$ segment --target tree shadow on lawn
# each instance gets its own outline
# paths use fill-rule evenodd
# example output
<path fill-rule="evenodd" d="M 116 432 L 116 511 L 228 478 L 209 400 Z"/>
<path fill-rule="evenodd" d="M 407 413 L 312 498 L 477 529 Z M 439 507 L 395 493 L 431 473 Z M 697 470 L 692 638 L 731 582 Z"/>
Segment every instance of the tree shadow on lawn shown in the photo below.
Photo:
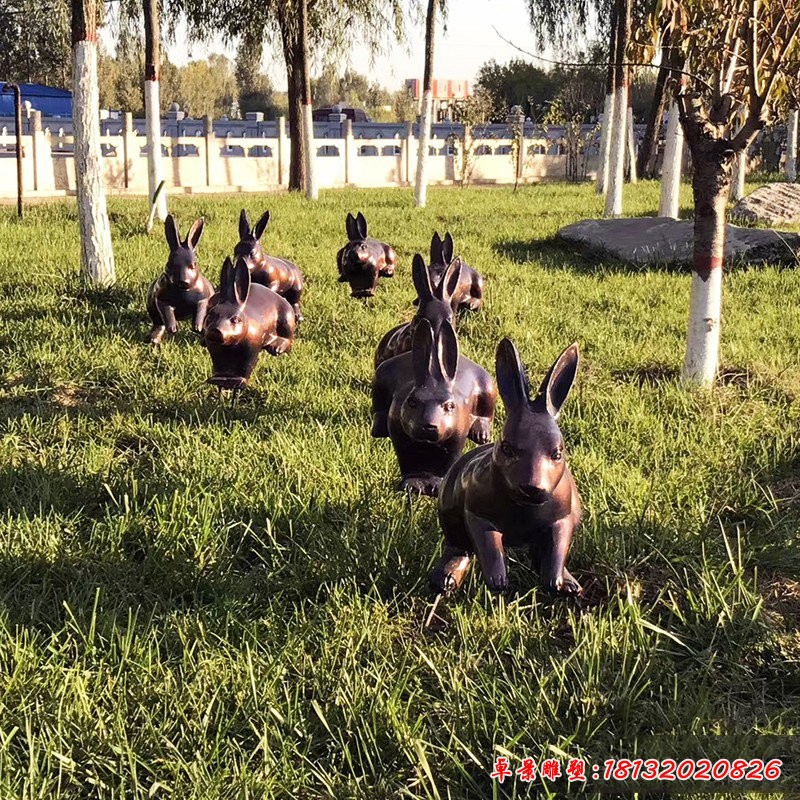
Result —
<path fill-rule="evenodd" d="M 105 289 L 94 287 L 77 280 L 71 280 L 57 296 L 47 291 L 39 295 L 30 282 L 3 282 L 2 287 L 6 306 L 2 313 L 4 321 L 28 323 L 32 320 L 49 320 L 67 328 L 74 323 L 76 317 L 80 317 L 90 336 L 106 338 L 111 334 L 130 340 L 132 344 L 145 344 L 151 324 L 144 302 L 145 292 L 119 285 Z M 14 297 L 27 298 L 21 307 L 15 305 Z M 37 303 L 30 308 L 31 298 Z"/>

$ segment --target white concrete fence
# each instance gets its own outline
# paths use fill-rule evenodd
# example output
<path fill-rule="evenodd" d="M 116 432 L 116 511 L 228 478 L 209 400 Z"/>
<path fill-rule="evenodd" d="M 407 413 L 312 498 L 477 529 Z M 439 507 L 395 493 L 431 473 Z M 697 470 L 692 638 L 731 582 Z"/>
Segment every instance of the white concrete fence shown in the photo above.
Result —
<path fill-rule="evenodd" d="M 167 189 L 175 193 L 266 191 L 287 186 L 289 177 L 290 144 L 283 117 L 278 122 L 277 137 L 216 137 L 209 118 L 198 123 L 193 135 L 162 138 L 163 168 Z M 403 186 L 413 182 L 418 144 L 410 124 L 395 138 L 355 139 L 350 121 L 345 122 L 343 137 L 316 139 L 316 174 L 320 187 L 358 186 L 363 187 Z M 515 141 L 507 138 L 475 139 L 471 148 L 469 183 L 523 184 L 566 178 L 567 157 L 562 143 L 551 138 L 519 136 L 523 159 L 513 159 Z M 41 197 L 69 194 L 75 192 L 75 172 L 72 135 L 57 127 L 58 119 L 48 120 L 43 127 L 41 113 L 33 112 L 29 134 L 22 136 L 24 196 Z M 134 130 L 131 115 L 126 113 L 120 135 L 111 135 L 101 126 L 104 174 L 109 195 L 147 194 L 147 165 L 145 137 Z M 449 185 L 461 182 L 461 155 L 451 141 L 434 138 L 430 148 L 429 183 Z M 13 127 L 0 127 L 0 198 L 16 197 L 16 142 Z M 596 167 L 596 157 L 588 156 L 586 171 L 590 174 Z"/>

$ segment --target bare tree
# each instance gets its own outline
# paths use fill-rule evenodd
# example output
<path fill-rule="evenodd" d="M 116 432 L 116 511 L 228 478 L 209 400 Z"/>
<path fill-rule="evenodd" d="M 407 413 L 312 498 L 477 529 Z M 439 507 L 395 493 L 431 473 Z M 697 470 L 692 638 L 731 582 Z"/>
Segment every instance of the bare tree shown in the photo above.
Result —
<path fill-rule="evenodd" d="M 82 258 L 82 275 L 91 282 L 103 286 L 112 285 L 115 280 L 115 267 L 102 171 L 99 118 L 99 98 L 97 74 L 97 0 L 72 0 L 71 30 L 72 34 L 74 151 Z"/>
<path fill-rule="evenodd" d="M 156 193 L 163 176 L 162 163 L 159 77 L 160 73 L 160 20 L 158 0 L 143 0 L 145 45 L 144 88 L 144 97 L 146 128 L 148 172 L 148 193 L 152 204 Z M 161 221 L 165 221 L 167 214 L 166 192 L 161 191 L 156 201 L 156 214 Z"/>
<path fill-rule="evenodd" d="M 628 68 L 626 64 L 626 56 L 630 39 L 632 12 L 632 0 L 617 0 L 617 35 L 615 53 L 614 96 L 614 107 L 611 126 L 608 134 L 610 141 L 610 156 L 606 187 L 605 216 L 609 217 L 622 215 L 622 189 L 624 181 L 628 119 Z"/>
<path fill-rule="evenodd" d="M 415 204 L 419 207 L 425 207 L 427 198 L 427 169 L 433 112 L 432 83 L 436 20 L 441 0 L 428 0 L 425 34 L 425 60 L 422 93 L 422 104 L 420 117 L 415 187 Z"/>
<path fill-rule="evenodd" d="M 776 97 L 776 89 L 793 54 L 797 52 L 800 27 L 800 4 L 793 0 L 735 0 L 724 5 L 714 0 L 676 0 L 663 4 L 694 74 L 677 96 L 681 121 L 693 161 L 692 186 L 695 210 L 693 271 L 688 338 L 683 374 L 687 381 L 708 386 L 717 372 L 720 335 L 722 273 L 725 239 L 725 213 L 734 160 L 747 150 L 767 121 Z"/>

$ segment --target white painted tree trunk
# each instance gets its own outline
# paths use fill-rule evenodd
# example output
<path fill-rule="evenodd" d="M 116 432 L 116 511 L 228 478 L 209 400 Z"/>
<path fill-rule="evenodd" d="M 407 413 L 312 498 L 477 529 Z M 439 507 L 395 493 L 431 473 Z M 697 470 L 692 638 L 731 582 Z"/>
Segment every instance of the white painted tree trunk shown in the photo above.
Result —
<path fill-rule="evenodd" d="M 159 81 L 145 80 L 144 87 L 146 129 L 148 172 L 148 191 L 150 203 L 152 206 L 153 197 L 163 178 L 162 164 L 160 102 Z M 160 221 L 165 221 L 168 212 L 167 207 L 166 192 L 163 188 L 156 202 L 156 214 Z"/>
<path fill-rule="evenodd" d="M 670 106 L 662 168 L 659 216 L 679 219 L 679 207 L 681 178 L 684 144 L 684 136 L 682 127 L 680 123 L 677 103 L 673 101 Z"/>
<path fill-rule="evenodd" d="M 598 194 L 605 194 L 607 186 L 607 179 L 609 168 L 611 139 L 610 136 L 610 131 L 613 126 L 614 94 L 610 93 L 605 95 L 603 118 L 600 134 L 596 189 Z"/>
<path fill-rule="evenodd" d="M 604 217 L 617 217 L 622 215 L 622 193 L 626 152 L 628 95 L 628 87 L 626 83 L 621 87 L 616 88 L 614 103 L 613 122 L 610 132 L 610 157 Z"/>
<path fill-rule="evenodd" d="M 712 385 L 716 374 L 719 354 L 721 308 L 722 292 L 722 268 L 715 268 L 710 271 L 709 277 L 704 281 L 697 272 L 692 272 L 692 281 L 689 326 L 686 354 L 683 371 L 683 377 L 686 381 L 704 386 Z"/>
<path fill-rule="evenodd" d="M 800 110 L 796 108 L 789 110 L 787 125 L 787 144 L 786 167 L 786 177 L 788 182 L 795 182 L 797 178 L 798 135 L 798 129 L 800 121 Z"/>
<path fill-rule="evenodd" d="M 90 282 L 103 286 L 109 286 L 115 282 L 115 267 L 102 173 L 102 161 L 100 141 L 98 76 L 97 67 L 97 46 L 95 41 L 79 40 L 73 46 L 73 97 L 74 153 L 76 173 L 78 212 L 81 238 L 82 258 L 82 273 Z"/>
<path fill-rule="evenodd" d="M 312 111 L 312 104 L 308 103 L 303 105 L 303 134 L 305 138 L 304 154 L 305 158 L 306 188 L 306 195 L 308 199 L 316 200 L 319 196 L 319 191 L 316 176 L 316 148 L 314 138 L 314 133 Z"/>
<path fill-rule="evenodd" d="M 734 167 L 734 173 L 732 178 L 731 191 L 731 200 L 737 201 L 743 198 L 745 194 L 745 186 L 746 172 L 748 157 L 747 148 L 737 155 Z"/>
<path fill-rule="evenodd" d="M 415 204 L 419 207 L 425 207 L 427 199 L 427 170 L 429 150 L 431 136 L 432 114 L 432 90 L 426 90 L 423 95 L 417 155 L 417 160 L 415 184 Z"/>
<path fill-rule="evenodd" d="M 637 174 L 636 163 L 637 157 L 635 132 L 633 114 L 632 108 L 629 106 L 627 110 L 627 125 L 626 134 L 627 158 L 629 173 L 629 181 L 633 184 L 637 183 Z"/>

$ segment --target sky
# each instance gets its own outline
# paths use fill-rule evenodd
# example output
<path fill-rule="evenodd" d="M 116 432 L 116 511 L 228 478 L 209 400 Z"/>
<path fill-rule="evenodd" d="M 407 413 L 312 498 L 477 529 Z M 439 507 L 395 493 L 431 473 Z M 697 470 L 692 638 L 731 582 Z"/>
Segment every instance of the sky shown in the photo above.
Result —
<path fill-rule="evenodd" d="M 493 29 L 493 25 L 507 38 L 527 50 L 537 52 L 524 0 L 451 0 L 446 31 L 438 30 L 434 60 L 434 77 L 440 79 L 465 79 L 472 81 L 481 65 L 491 58 L 502 64 L 516 57 L 528 58 L 501 40 Z M 409 30 L 408 42 L 405 46 L 394 43 L 372 64 L 368 48 L 355 46 L 348 65 L 393 91 L 400 88 L 406 78 L 422 78 L 424 62 L 424 26 L 421 22 Z M 176 43 L 167 49 L 170 60 L 180 66 L 191 60 L 205 57 L 213 52 L 224 53 L 232 58 L 236 51 L 217 41 L 203 46 L 197 45 L 187 46 L 185 28 L 176 32 Z M 265 55 L 264 65 L 277 90 L 286 90 L 286 77 L 280 52 L 276 50 L 275 55 Z M 313 70 L 315 75 L 322 66 L 318 63 Z"/>

